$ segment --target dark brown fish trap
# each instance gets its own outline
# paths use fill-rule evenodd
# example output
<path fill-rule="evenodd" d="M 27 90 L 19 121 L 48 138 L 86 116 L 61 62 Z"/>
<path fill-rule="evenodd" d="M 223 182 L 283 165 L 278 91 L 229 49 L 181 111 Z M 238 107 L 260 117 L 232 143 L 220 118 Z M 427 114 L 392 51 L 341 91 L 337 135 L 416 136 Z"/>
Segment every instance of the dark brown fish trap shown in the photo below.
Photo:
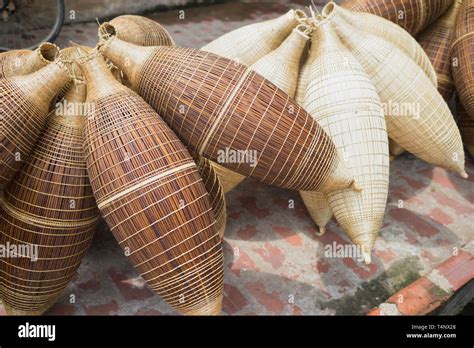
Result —
<path fill-rule="evenodd" d="M 125 41 L 141 46 L 175 46 L 175 43 L 168 31 L 161 25 L 155 21 L 145 17 L 134 15 L 123 15 L 113 19 L 109 22 L 115 27 L 117 33 L 117 37 Z"/>
<path fill-rule="evenodd" d="M 342 6 L 354 11 L 371 13 L 385 18 L 399 25 L 413 35 L 418 34 L 432 23 L 444 13 L 449 7 L 454 0 L 343 0 L 341 4 Z"/>
<path fill-rule="evenodd" d="M 455 0 L 450 8 L 435 22 L 419 35 L 418 41 L 427 54 L 437 73 L 438 91 L 448 103 L 450 101 L 454 91 L 454 85 L 451 70 L 451 57 L 450 57 L 452 41 L 453 41 L 455 23 L 463 0 Z"/>
<path fill-rule="evenodd" d="M 54 61 L 60 49 L 54 44 L 46 42 L 40 45 L 35 51 L 27 50 L 16 50 L 3 53 L 0 53 L 0 78 L 3 78 L 30 74 L 44 67 L 53 61 Z"/>
<path fill-rule="evenodd" d="M 474 118 L 470 118 L 468 114 L 458 99 L 457 104 L 457 122 L 459 127 L 463 142 L 471 157 L 474 158 Z"/>
<path fill-rule="evenodd" d="M 118 242 L 131 262 L 147 282 L 149 286 L 178 311 L 184 314 L 220 314 L 223 294 L 223 256 L 221 243 L 207 192 L 194 162 L 187 150 L 173 132 L 149 105 L 134 92 L 117 82 L 109 71 L 102 57 L 94 55 L 85 59 L 82 65 L 88 88 L 87 100 L 95 106 L 89 115 L 85 132 L 85 143 L 86 161 L 91 185 L 101 213 Z"/>
<path fill-rule="evenodd" d="M 124 41 L 141 46 L 175 46 L 174 41 L 166 30 L 157 22 L 141 16 L 131 15 L 118 16 L 110 22 L 114 27 L 118 34 L 117 36 Z M 226 209 L 225 194 L 218 177 L 213 167 L 208 160 L 201 156 L 195 156 L 195 161 L 204 184 L 207 189 L 216 220 L 216 227 L 222 240 L 224 235 L 226 224 Z"/>
<path fill-rule="evenodd" d="M 56 61 L 29 75 L 0 79 L 0 108 L 2 115 L 2 132 L 0 136 L 0 191 L 9 182 L 20 168 L 22 163 L 26 160 L 43 130 L 52 100 L 70 80 L 68 69 L 62 62 Z"/>
<path fill-rule="evenodd" d="M 354 185 L 354 181 L 341 160 L 333 143 L 319 125 L 291 98 L 271 83 L 245 66 L 214 54 L 187 48 L 162 47 L 140 47 L 118 39 L 112 25 L 104 23 L 99 30 L 102 37 L 102 49 L 109 58 L 124 71 L 133 88 L 159 113 L 178 136 L 193 151 L 246 176 L 252 176 L 265 183 L 293 189 L 329 191 Z M 237 153 L 247 159 L 234 164 L 225 159 Z M 255 161 L 248 160 L 253 154 Z"/>
<path fill-rule="evenodd" d="M 2 245 L 26 246 L 38 249 L 20 257 L 18 252 L 0 260 L 1 282 L 0 291 L 7 313 L 17 315 L 38 315 L 44 313 L 58 298 L 74 276 L 91 242 L 98 218 L 98 212 L 89 182 L 84 158 L 83 141 L 84 116 L 75 114 L 69 115 L 66 108 L 59 108 L 49 116 L 45 129 L 31 155 L 11 183 L 5 189 L 3 208 L 0 212 L 0 222 L 2 233 L 0 239 Z M 85 85 L 71 87 L 65 98 L 68 103 L 79 104 L 85 101 Z"/>
<path fill-rule="evenodd" d="M 474 118 L 474 0 L 464 0 L 463 4 L 460 10 L 456 23 L 454 38 L 451 53 L 453 79 L 460 99 L 463 105 L 470 117 Z"/>

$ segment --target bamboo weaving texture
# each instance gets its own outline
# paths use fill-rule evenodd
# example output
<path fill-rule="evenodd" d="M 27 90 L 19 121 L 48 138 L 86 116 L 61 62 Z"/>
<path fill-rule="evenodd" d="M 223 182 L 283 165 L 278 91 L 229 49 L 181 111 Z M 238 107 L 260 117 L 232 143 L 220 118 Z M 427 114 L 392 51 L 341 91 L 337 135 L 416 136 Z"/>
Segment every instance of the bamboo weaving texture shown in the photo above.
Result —
<path fill-rule="evenodd" d="M 453 79 L 460 99 L 463 105 L 470 117 L 474 118 L 474 0 L 464 0 L 457 19 L 455 29 L 454 40 L 451 53 Z"/>
<path fill-rule="evenodd" d="M 454 91 L 454 85 L 451 70 L 451 47 L 454 35 L 455 22 L 463 0 L 455 0 L 450 8 L 435 22 L 418 36 L 418 40 L 421 46 L 428 55 L 437 73 L 438 86 L 438 90 L 445 100 L 449 103 Z"/>
<path fill-rule="evenodd" d="M 321 236 L 326 232 L 325 227 L 329 222 L 333 215 L 333 213 L 328 201 L 327 196 L 323 193 L 315 191 L 300 191 L 300 195 L 312 219 L 318 227 L 319 229 L 318 235 Z"/>
<path fill-rule="evenodd" d="M 231 59 L 241 64 L 249 66 L 265 55 L 277 48 L 298 24 L 297 18 L 302 12 L 291 10 L 285 14 L 274 19 L 245 26 L 232 31 L 220 37 L 201 48 L 204 51 L 216 54 L 226 58 Z"/>
<path fill-rule="evenodd" d="M 298 23 L 297 18 L 301 15 L 302 11 L 295 11 L 291 10 L 278 18 L 245 26 L 230 32 L 220 37 L 203 47 L 202 50 L 213 53 L 240 63 L 249 66 L 255 63 L 260 59 L 274 50 L 284 41 Z M 245 179 L 245 176 L 228 169 L 216 163 L 211 161 L 217 173 L 226 193 L 230 191 L 242 181 Z"/>
<path fill-rule="evenodd" d="M 44 67 L 54 60 L 59 52 L 59 48 L 55 45 L 51 43 L 42 43 L 35 51 L 25 50 L 16 50 L 3 53 L 0 53 L 0 78 L 4 78 L 9 77 L 25 75 L 32 73 Z"/>
<path fill-rule="evenodd" d="M 45 124 L 49 109 L 52 100 L 69 81 L 69 74 L 66 67 L 58 60 L 29 75 L 0 79 L 0 109 L 2 113 L 2 134 L 0 134 L 0 191 L 9 182 L 20 168 L 22 163 L 26 160 L 42 131 Z"/>
<path fill-rule="evenodd" d="M 461 134 L 463 142 L 471 157 L 474 158 L 474 119 L 470 117 L 460 102 L 458 100 L 457 107 L 457 111 L 458 121 L 457 121 Z"/>
<path fill-rule="evenodd" d="M 354 182 L 341 160 L 332 142 L 312 118 L 286 94 L 247 67 L 213 54 L 193 49 L 162 47 L 137 47 L 113 37 L 104 44 L 104 53 L 128 75 L 132 86 L 164 119 L 175 132 L 192 150 L 214 161 L 218 160 L 219 155 L 229 151 L 258 154 L 257 160 L 237 163 L 219 163 L 246 176 L 252 176 L 263 182 L 287 188 L 326 191 L 353 186 Z M 125 52 L 135 51 L 134 57 L 125 57 Z M 124 64 L 125 59 L 132 59 L 132 64 Z"/>
<path fill-rule="evenodd" d="M 296 90 L 301 59 L 303 54 L 303 50 L 306 48 L 309 38 L 307 34 L 303 32 L 304 28 L 296 27 L 279 47 L 264 56 L 250 66 L 251 69 L 274 84 L 283 91 L 293 98 Z M 245 179 L 246 177 L 226 169 L 220 165 L 216 170 L 221 174 L 221 180 L 226 182 L 227 193 Z"/>
<path fill-rule="evenodd" d="M 378 36 L 388 41 L 402 51 L 423 69 L 430 80 L 432 80 L 435 85 L 437 84 L 437 77 L 436 72 L 427 54 L 416 40 L 407 32 L 404 29 L 390 21 L 378 16 L 368 13 L 350 11 L 340 6 L 339 11 L 340 15 L 349 23 L 361 30 Z"/>
<path fill-rule="evenodd" d="M 175 46 L 175 43 L 171 36 L 165 28 L 157 22 L 146 17 L 134 15 L 122 15 L 111 20 L 110 23 L 114 26 L 117 31 L 117 37 L 125 41 L 141 46 Z"/>
<path fill-rule="evenodd" d="M 176 46 L 170 35 L 160 24 L 145 17 L 129 15 L 117 17 L 111 21 L 118 33 L 128 33 L 125 35 L 118 35 L 122 40 L 141 46 Z M 195 160 L 204 184 L 210 196 L 211 204 L 213 208 L 219 234 L 222 240 L 224 235 L 226 224 L 226 205 L 224 191 L 215 170 L 208 160 L 200 156 L 196 156 Z"/>
<path fill-rule="evenodd" d="M 331 192 L 326 195 L 330 207 L 337 221 L 355 244 L 359 245 L 366 262 L 370 264 L 370 254 L 382 223 L 388 194 L 389 162 L 387 131 L 381 102 L 371 81 L 358 61 L 341 43 L 336 32 L 330 25 L 332 19 L 320 21 L 314 32 L 312 39 L 313 49 L 319 51 L 310 69 L 310 80 L 303 101 L 303 106 L 323 128 L 335 143 L 350 170 L 354 173 L 356 181 L 363 189 L 361 193 L 348 190 L 340 190 Z M 321 201 L 320 192 L 310 199 L 312 192 L 303 192 L 304 202 Z M 306 206 L 309 211 L 315 211 L 310 215 L 317 215 L 319 206 Z"/>
<path fill-rule="evenodd" d="M 51 305 L 55 303 L 75 274 L 91 242 L 98 218 L 98 212 L 87 175 L 83 149 L 83 138 L 84 116 L 64 114 L 63 108 L 51 113 L 44 131 L 34 150 L 11 184 L 5 189 L 4 206 L 0 214 L 0 219 L 2 227 L 1 244 L 37 245 L 38 249 L 37 261 L 26 257 L 12 257 L 2 258 L 0 264 L 1 277 L 0 291 L 7 314 L 24 315 L 38 315 L 44 313 Z M 82 103 L 85 99 L 85 86 L 73 86 L 65 96 L 69 103 Z"/>
<path fill-rule="evenodd" d="M 195 161 L 205 187 L 209 194 L 210 201 L 216 221 L 216 229 L 218 230 L 221 240 L 224 236 L 227 217 L 225 196 L 223 188 L 219 181 L 219 179 L 215 170 L 210 161 L 201 156 L 196 156 Z"/>
<path fill-rule="evenodd" d="M 432 23 L 444 13 L 454 0 L 343 0 L 341 4 L 342 6 L 354 11 L 371 13 L 387 19 L 399 25 L 413 35 L 418 34 Z"/>
<path fill-rule="evenodd" d="M 223 259 L 222 248 L 208 194 L 192 158 L 184 146 L 151 107 L 135 93 L 117 82 L 108 70 L 103 59 L 97 56 L 82 64 L 88 87 L 87 101 L 94 104 L 94 111 L 88 118 L 85 134 L 86 163 L 92 188 L 103 217 L 130 261 L 150 286 L 155 291 L 176 310 L 184 314 L 220 314 L 223 292 Z"/>
<path fill-rule="evenodd" d="M 347 23 L 343 18 L 338 15 L 338 6 L 334 4 L 329 4 L 325 8 L 344 45 L 354 54 L 370 77 L 382 101 L 386 118 L 388 135 L 402 147 L 413 154 L 430 163 L 457 172 L 463 177 L 467 177 L 464 167 L 464 153 L 459 132 L 447 104 L 420 67 L 390 43 L 374 35 L 361 31 Z"/>

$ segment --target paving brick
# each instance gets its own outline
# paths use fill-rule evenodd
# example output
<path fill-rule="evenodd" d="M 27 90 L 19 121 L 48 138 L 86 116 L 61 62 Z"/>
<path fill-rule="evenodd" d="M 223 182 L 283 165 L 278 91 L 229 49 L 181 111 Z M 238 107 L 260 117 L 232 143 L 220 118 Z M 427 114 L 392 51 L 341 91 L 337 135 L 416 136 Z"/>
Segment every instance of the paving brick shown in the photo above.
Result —
<path fill-rule="evenodd" d="M 109 302 L 104 304 L 101 304 L 84 306 L 85 312 L 88 315 L 105 315 L 116 314 L 119 308 L 118 304 L 115 299 Z"/>
<path fill-rule="evenodd" d="M 280 314 L 287 302 L 282 301 L 277 291 L 267 292 L 264 285 L 260 283 L 247 283 L 246 286 L 247 290 L 252 294 L 256 301 L 266 308 L 270 312 L 274 314 Z"/>
<path fill-rule="evenodd" d="M 126 301 L 137 300 L 142 300 L 146 299 L 155 295 L 147 286 L 145 281 L 140 277 L 138 277 L 134 274 L 127 274 L 126 272 L 120 271 L 112 267 L 108 271 L 108 273 L 111 278 L 123 297 Z"/>
<path fill-rule="evenodd" d="M 449 282 L 454 290 L 455 291 L 460 288 L 469 281 L 474 278 L 474 256 L 464 251 L 459 250 L 459 254 L 450 258 L 437 267 L 437 269 Z"/>
<path fill-rule="evenodd" d="M 245 296 L 241 292 L 237 287 L 226 283 L 224 286 L 224 290 L 223 311 L 229 314 L 234 314 L 238 312 L 250 303 Z"/>
<path fill-rule="evenodd" d="M 386 302 L 396 304 L 399 311 L 402 315 L 424 315 L 429 313 L 441 305 L 450 296 L 425 277 L 423 277 L 408 286 L 390 297 Z"/>
<path fill-rule="evenodd" d="M 254 249 L 261 258 L 266 262 L 270 264 L 275 270 L 281 268 L 285 261 L 285 256 L 281 249 L 269 242 L 266 242 L 261 248 Z"/>
<path fill-rule="evenodd" d="M 272 225 L 272 230 L 280 236 L 284 241 L 290 245 L 297 247 L 301 246 L 302 245 L 302 241 L 300 236 L 294 231 L 288 228 L 282 226 L 278 226 Z"/>

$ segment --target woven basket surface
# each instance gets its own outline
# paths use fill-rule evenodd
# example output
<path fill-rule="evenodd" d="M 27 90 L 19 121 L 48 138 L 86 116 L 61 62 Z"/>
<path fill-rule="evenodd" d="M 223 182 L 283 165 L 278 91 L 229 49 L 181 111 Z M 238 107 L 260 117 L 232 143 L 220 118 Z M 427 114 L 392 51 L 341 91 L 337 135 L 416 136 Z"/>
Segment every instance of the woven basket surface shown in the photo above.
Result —
<path fill-rule="evenodd" d="M 214 161 L 224 152 L 231 151 L 249 156 L 257 155 L 257 161 L 240 161 L 236 163 L 221 163 L 227 168 L 258 179 L 266 183 L 288 188 L 314 190 L 330 190 L 352 185 L 353 181 L 340 159 L 332 142 L 324 132 L 294 100 L 259 75 L 242 65 L 216 55 L 193 49 L 164 47 L 156 47 L 153 51 L 145 50 L 147 56 L 144 62 L 126 65 L 122 52 L 132 49 L 142 49 L 115 38 L 107 47 L 106 54 L 125 71 L 129 70 L 133 87 L 165 120 L 176 133 L 192 150 Z"/>
<path fill-rule="evenodd" d="M 175 46 L 175 43 L 168 31 L 161 25 L 157 22 L 146 17 L 134 15 L 123 15 L 113 19 L 109 22 L 117 29 L 117 37 L 125 41 L 141 46 Z"/>
<path fill-rule="evenodd" d="M 389 138 L 389 149 L 390 155 L 394 158 L 402 154 L 405 150 L 399 145 L 396 142 Z"/>
<path fill-rule="evenodd" d="M 232 31 L 220 37 L 201 48 L 204 51 L 214 53 L 226 58 L 234 60 L 242 64 L 249 66 L 265 55 L 277 48 L 296 26 L 298 23 L 295 16 L 295 11 L 292 10 L 287 13 L 279 17 L 274 19 L 245 26 Z"/>
<path fill-rule="evenodd" d="M 29 75 L 0 79 L 0 110 L 2 110 L 2 134 L 0 134 L 0 191 L 11 180 L 28 156 L 43 130 L 51 101 L 70 80 L 65 66 L 58 62 L 49 65 Z"/>
<path fill-rule="evenodd" d="M 0 293 L 9 314 L 40 314 L 47 310 L 58 298 L 74 275 L 91 242 L 98 217 L 98 212 L 87 175 L 83 149 L 83 135 L 84 117 L 80 115 L 64 115 L 59 111 L 50 115 L 44 131 L 30 156 L 12 182 L 5 189 L 3 207 L 0 216 L 2 228 L 1 244 L 34 244 L 38 246 L 38 259 L 11 257 L 2 259 L 0 264 L 1 278 Z M 66 96 L 70 102 L 85 100 L 85 89 L 76 97 L 71 96 L 76 93 L 73 86 L 71 92 Z"/>
<path fill-rule="evenodd" d="M 438 90 L 445 100 L 445 101 L 450 102 L 454 89 L 453 78 L 452 80 L 450 53 L 454 35 L 454 29 L 455 23 L 462 1 L 456 0 L 448 10 L 441 17 L 418 36 L 418 40 L 430 59 L 437 73 L 438 86 Z"/>
<path fill-rule="evenodd" d="M 298 23 L 294 18 L 295 12 L 291 11 L 278 18 L 242 27 L 228 33 L 218 38 L 201 49 L 236 61 L 248 66 L 250 66 L 280 46 Z M 228 169 L 212 162 L 216 170 L 225 192 L 229 192 L 243 180 L 245 176 Z M 266 69 L 264 65 L 261 69 Z M 262 61 L 260 64 L 266 64 Z"/>
<path fill-rule="evenodd" d="M 300 195 L 311 217 L 315 223 L 319 228 L 319 235 L 325 234 L 325 227 L 329 222 L 333 215 L 333 213 L 328 201 L 327 196 L 323 193 L 315 191 L 300 191 Z"/>
<path fill-rule="evenodd" d="M 470 117 L 474 118 L 474 0 L 464 0 L 463 4 L 460 10 L 456 23 L 454 38 L 451 54 L 451 58 L 453 62 L 452 68 L 453 78 L 460 99 Z"/>
<path fill-rule="evenodd" d="M 210 161 L 201 156 L 196 156 L 195 161 L 204 184 L 209 194 L 210 201 L 216 221 L 216 229 L 218 230 L 221 240 L 224 236 L 226 225 L 227 216 L 224 190 L 220 182 L 216 172 Z"/>
<path fill-rule="evenodd" d="M 219 181 L 222 186 L 224 193 L 227 193 L 234 189 L 236 186 L 246 178 L 245 176 L 228 169 L 210 160 L 211 165 L 216 173 L 218 177 Z"/>
<path fill-rule="evenodd" d="M 343 0 L 341 4 L 342 6 L 354 11 L 371 13 L 387 19 L 399 25 L 413 35 L 417 34 L 423 30 L 443 14 L 449 7 L 453 0 Z"/>
<path fill-rule="evenodd" d="M 434 83 L 437 84 L 437 78 L 436 73 L 427 54 L 416 40 L 407 32 L 404 29 L 390 21 L 378 16 L 368 13 L 356 12 L 350 11 L 340 7 L 339 9 L 341 16 L 343 16 L 346 21 L 363 31 L 371 33 L 380 37 L 388 41 L 405 53 L 409 57 L 417 63 Z"/>
<path fill-rule="evenodd" d="M 220 310 L 223 293 L 223 254 L 220 240 L 208 195 L 195 163 L 182 143 L 150 106 L 140 97 L 117 82 L 106 68 L 104 61 L 99 57 L 82 64 L 88 86 L 88 101 L 95 103 L 94 112 L 89 115 L 85 134 L 86 161 L 91 185 L 102 215 L 130 261 L 147 282 L 150 287 L 179 312 L 186 314 L 218 314 Z"/>
<path fill-rule="evenodd" d="M 474 155 L 474 119 L 469 116 L 463 106 L 458 101 L 457 106 L 457 114 L 458 118 L 457 122 L 460 129 L 461 134 L 463 142 L 472 158 Z"/>
<path fill-rule="evenodd" d="M 291 97 L 294 97 L 298 80 L 299 71 L 301 58 L 308 41 L 309 37 L 297 29 L 294 28 L 292 32 L 278 48 L 264 56 L 256 62 L 250 66 L 251 69 L 267 79 Z"/>
<path fill-rule="evenodd" d="M 110 22 L 116 30 L 120 39 L 141 46 L 176 46 L 169 33 L 157 22 L 141 16 L 130 15 L 118 16 Z M 224 190 L 214 169 L 208 160 L 200 156 L 196 156 L 195 160 L 207 191 L 208 191 L 216 220 L 216 227 L 219 232 L 220 237 L 223 238 L 226 225 L 226 206 Z"/>
<path fill-rule="evenodd" d="M 54 44 L 46 42 L 40 45 L 35 51 L 25 50 L 17 50 L 0 53 L 0 78 L 10 77 L 30 74 L 44 67 L 52 61 L 54 60 L 60 49 Z"/>
<path fill-rule="evenodd" d="M 298 80 L 300 65 L 302 58 L 303 52 L 307 45 L 309 37 L 305 34 L 295 28 L 292 32 L 279 47 L 264 56 L 250 66 L 251 69 L 274 84 L 283 91 L 293 98 L 295 96 Z M 245 177 L 221 167 L 222 177 L 227 177 L 226 181 L 233 180 L 228 186 L 232 188 L 238 185 Z"/>
<path fill-rule="evenodd" d="M 318 50 L 317 58 L 313 61 L 310 71 L 310 80 L 303 101 L 303 106 L 327 132 L 336 145 L 359 186 L 364 189 L 361 193 L 346 189 L 327 193 L 327 199 L 337 221 L 353 242 L 363 247 L 364 253 L 369 254 L 374 244 L 383 220 L 388 191 L 389 161 L 387 132 L 381 102 L 371 81 L 358 61 L 341 43 L 335 30 L 330 27 L 330 22 L 323 21 L 313 34 L 313 48 Z M 319 206 L 306 206 L 309 211 L 319 209 Z M 311 193 L 305 192 L 305 203 Z"/>
<path fill-rule="evenodd" d="M 371 79 L 384 105 L 389 136 L 405 149 L 413 154 L 430 163 L 459 173 L 465 177 L 464 164 L 464 154 L 459 132 L 448 106 L 434 86 L 420 67 L 390 43 L 376 36 L 360 31 L 343 20 L 337 13 L 337 6 L 332 13 L 332 24 L 337 30 L 342 41 L 357 58 Z"/>

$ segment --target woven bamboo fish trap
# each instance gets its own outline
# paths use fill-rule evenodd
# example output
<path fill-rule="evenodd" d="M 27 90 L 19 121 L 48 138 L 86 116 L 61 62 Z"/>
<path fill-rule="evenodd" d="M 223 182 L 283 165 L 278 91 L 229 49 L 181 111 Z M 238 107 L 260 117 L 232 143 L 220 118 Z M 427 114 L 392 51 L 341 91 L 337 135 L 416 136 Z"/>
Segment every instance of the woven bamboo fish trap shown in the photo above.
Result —
<path fill-rule="evenodd" d="M 134 15 L 123 15 L 113 19 L 110 22 L 115 28 L 117 32 L 117 37 L 125 41 L 141 46 L 175 46 L 175 42 L 167 30 L 162 25 L 155 21 L 145 17 Z"/>
<path fill-rule="evenodd" d="M 378 16 L 368 13 L 350 11 L 340 6 L 339 10 L 340 14 L 347 22 L 361 30 L 378 36 L 388 41 L 398 48 L 419 65 L 430 79 L 437 85 L 437 76 L 429 57 L 417 41 L 407 32 L 404 29 L 390 21 Z"/>
<path fill-rule="evenodd" d="M 280 89 L 286 93 L 291 97 L 294 97 L 298 79 L 298 74 L 302 55 L 309 39 L 304 27 L 300 26 L 292 30 L 292 32 L 278 48 L 264 56 L 249 67 L 251 69 L 274 84 Z M 226 180 L 227 193 L 245 179 L 245 176 L 238 174 L 223 167 L 215 163 L 217 173 L 221 173 L 221 180 Z"/>
<path fill-rule="evenodd" d="M 297 86 L 295 93 L 295 99 L 300 106 L 303 102 L 303 101 L 308 85 L 310 81 L 310 70 L 313 62 L 317 57 L 318 52 L 314 47 L 316 46 L 310 43 L 308 54 L 305 58 L 300 70 L 298 77 Z"/>
<path fill-rule="evenodd" d="M 390 43 L 374 35 L 361 31 L 347 23 L 338 13 L 338 6 L 331 2 L 322 10 L 330 19 L 333 26 L 337 31 L 344 45 L 348 47 L 360 62 L 371 79 L 382 101 L 387 124 L 388 135 L 401 146 L 409 152 L 430 163 L 457 172 L 463 177 L 467 177 L 464 167 L 464 153 L 459 132 L 448 106 L 434 86 L 420 67 Z"/>
<path fill-rule="evenodd" d="M 150 286 L 155 291 L 176 310 L 184 314 L 220 314 L 223 292 L 223 256 L 221 243 L 209 199 L 196 165 L 187 150 L 172 131 L 148 104 L 134 92 L 117 82 L 100 56 L 92 55 L 81 64 L 87 82 L 88 94 L 87 101 L 94 104 L 93 112 L 89 114 L 85 132 L 86 163 L 93 192 L 102 215 L 130 261 Z"/>
<path fill-rule="evenodd" d="M 419 33 L 441 16 L 449 7 L 453 0 L 343 0 L 341 6 L 354 11 L 371 13 L 387 19 L 397 24 L 409 32 L 410 34 L 415 35 Z"/>
<path fill-rule="evenodd" d="M 399 145 L 396 142 L 389 138 L 389 150 L 391 157 L 392 160 L 399 156 L 406 151 Z"/>
<path fill-rule="evenodd" d="M 99 30 L 102 34 L 102 49 L 109 58 L 124 71 L 133 87 L 163 118 L 192 151 L 204 156 L 246 176 L 251 176 L 265 183 L 295 189 L 330 191 L 341 188 L 354 187 L 355 183 L 342 162 L 331 140 L 309 114 L 278 88 L 245 66 L 213 54 L 194 49 L 165 47 L 139 47 L 125 42 L 115 37 L 113 26 L 104 23 Z M 221 163 L 220 157 L 226 157 L 230 151 L 243 156 L 243 160 Z M 108 38 L 104 39 L 104 33 L 108 33 Z"/>
<path fill-rule="evenodd" d="M 231 59 L 241 64 L 249 66 L 265 55 L 276 49 L 286 38 L 298 24 L 298 18 L 304 13 L 299 10 L 291 10 L 285 14 L 274 19 L 245 26 L 232 31 L 220 37 L 201 48 L 201 50 L 219 55 L 226 58 Z"/>
<path fill-rule="evenodd" d="M 458 100 L 457 107 L 457 113 L 458 121 L 457 121 L 461 134 L 463 142 L 471 157 L 474 158 L 474 119 L 470 117 L 460 102 Z"/>
<path fill-rule="evenodd" d="M 250 66 L 266 55 L 278 48 L 291 32 L 298 24 L 298 19 L 305 14 L 299 10 L 291 10 L 285 14 L 274 19 L 245 26 L 230 32 L 220 37 L 203 47 L 202 50 L 222 56 L 248 66 Z M 223 186 L 225 193 L 229 192 L 245 179 L 245 176 L 228 169 L 221 165 L 211 161 L 211 163 L 215 169 Z"/>
<path fill-rule="evenodd" d="M 319 228 L 318 236 L 322 236 L 326 231 L 326 226 L 329 222 L 333 216 L 333 212 L 329 204 L 326 194 L 320 192 L 314 191 L 300 191 L 300 195 L 312 219 Z"/>
<path fill-rule="evenodd" d="M 50 103 L 53 99 L 70 80 L 69 73 L 65 65 L 58 60 L 29 75 L 0 79 L 0 109 L 2 113 L 2 132 L 0 136 L 0 191 L 12 179 L 32 150 L 44 127 L 49 110 Z"/>
<path fill-rule="evenodd" d="M 130 15 L 125 15 L 116 18 L 111 21 L 118 33 L 118 37 L 125 41 L 141 46 L 176 46 L 169 33 L 158 23 L 145 17 Z M 195 161 L 204 184 L 209 194 L 215 217 L 219 234 L 222 240 L 224 235 L 226 224 L 226 205 L 224 191 L 215 170 L 208 160 L 200 156 L 196 156 Z"/>
<path fill-rule="evenodd" d="M 219 181 L 217 174 L 209 160 L 201 156 L 196 156 L 195 159 L 196 164 L 206 189 L 208 191 L 211 205 L 213 210 L 216 221 L 216 229 L 218 230 L 221 240 L 224 236 L 226 225 L 227 216 L 226 211 L 226 202 L 223 188 Z"/>
<path fill-rule="evenodd" d="M 0 262 L 1 278 L 0 292 L 7 313 L 17 315 L 40 315 L 55 303 L 75 274 L 91 242 L 98 218 L 98 212 L 87 174 L 83 148 L 84 115 L 67 113 L 70 107 L 62 107 L 51 113 L 44 131 L 33 152 L 15 178 L 5 189 L 4 205 L 0 215 L 2 229 L 1 244 L 37 246 L 37 260 L 26 257 L 12 257 L 2 258 Z M 84 85 L 73 85 L 66 95 L 65 100 L 77 110 L 85 100 L 86 93 Z"/>
<path fill-rule="evenodd" d="M 41 44 L 35 51 L 27 50 L 18 50 L 0 53 L 0 78 L 4 78 L 9 77 L 25 75 L 32 73 L 44 67 L 54 60 L 59 52 L 59 48 L 53 44 L 48 42 Z"/>
<path fill-rule="evenodd" d="M 231 191 L 247 177 L 234 171 L 230 170 L 219 164 L 213 161 L 210 161 L 211 165 L 216 173 L 218 177 L 219 181 L 223 188 L 224 194 Z"/>
<path fill-rule="evenodd" d="M 388 194 L 389 165 L 388 142 L 384 116 L 380 99 L 371 81 L 358 61 L 340 41 L 335 30 L 330 27 L 330 18 L 318 23 L 312 38 L 313 49 L 318 51 L 317 57 L 313 62 L 310 72 L 310 80 L 303 101 L 303 107 L 308 111 L 330 136 L 345 159 L 346 163 L 355 176 L 357 182 L 364 190 L 360 193 L 345 189 L 331 192 L 326 195 L 330 207 L 337 221 L 355 244 L 359 245 L 366 262 L 370 263 L 370 254 L 382 223 Z M 312 192 L 300 192 L 306 203 L 311 201 Z M 319 206 L 306 205 L 313 216 L 318 213 Z M 317 193 L 314 199 L 320 201 L 321 194 Z"/>
<path fill-rule="evenodd" d="M 309 38 L 305 27 L 300 26 L 292 30 L 292 32 L 279 47 L 261 58 L 250 67 L 251 69 L 267 79 L 291 97 L 295 95 L 301 59 L 303 52 L 307 45 Z"/>
<path fill-rule="evenodd" d="M 474 118 L 474 30 L 474 0 L 464 0 L 463 4 L 460 10 L 456 23 L 454 38 L 451 54 L 453 79 L 460 99 L 470 117 Z"/>
<path fill-rule="evenodd" d="M 438 87 L 438 91 L 448 103 L 450 101 L 454 91 L 454 84 L 452 79 L 451 66 L 451 47 L 453 40 L 455 23 L 463 0 L 455 0 L 450 8 L 435 22 L 418 36 L 418 41 L 428 55 L 437 73 Z"/>

